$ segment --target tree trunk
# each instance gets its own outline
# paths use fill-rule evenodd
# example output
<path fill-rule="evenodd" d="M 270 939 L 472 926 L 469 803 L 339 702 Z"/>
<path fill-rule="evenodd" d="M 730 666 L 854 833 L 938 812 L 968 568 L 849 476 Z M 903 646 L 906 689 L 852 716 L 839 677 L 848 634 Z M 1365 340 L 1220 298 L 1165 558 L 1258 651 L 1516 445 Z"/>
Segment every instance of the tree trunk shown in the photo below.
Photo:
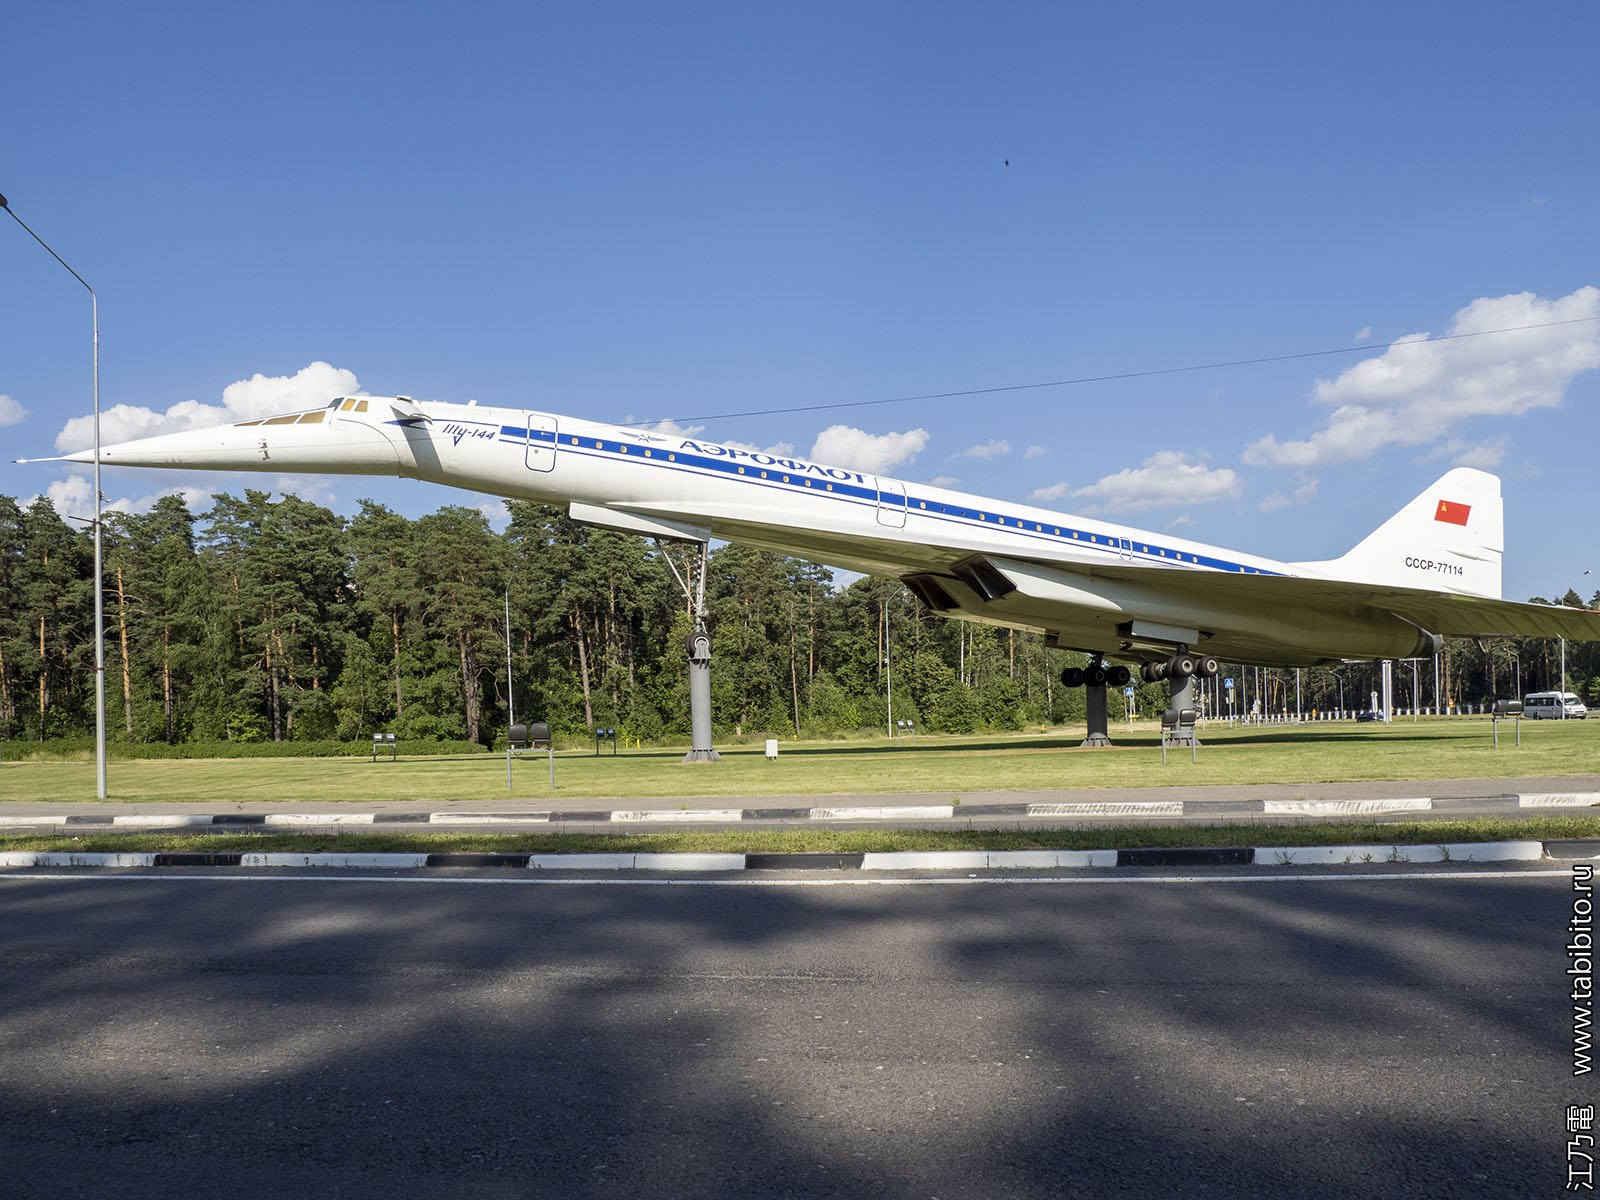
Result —
<path fill-rule="evenodd" d="M 272 660 L 271 640 L 269 635 L 264 644 L 264 656 L 263 661 L 270 716 L 272 741 L 279 742 L 283 740 L 281 704 L 280 692 L 275 667 Z"/>
<path fill-rule="evenodd" d="M 791 644 L 790 648 L 791 688 L 795 735 L 798 739 L 801 732 L 801 726 L 798 683 L 797 627 L 791 622 L 790 635 Z"/>
<path fill-rule="evenodd" d="M 171 666 L 170 659 L 170 626 L 164 625 L 162 637 L 162 668 L 164 731 L 167 744 L 174 744 L 174 709 Z"/>
<path fill-rule="evenodd" d="M 462 673 L 463 677 L 468 740 L 474 742 L 479 741 L 480 723 L 480 708 L 477 684 L 477 674 L 475 656 L 472 649 L 470 632 L 464 631 L 458 635 Z"/>
<path fill-rule="evenodd" d="M 13 716 L 13 708 L 8 683 L 7 671 L 4 656 L 3 647 L 0 647 L 0 729 L 8 728 Z"/>
<path fill-rule="evenodd" d="M 392 656 L 394 673 L 395 699 L 396 714 L 397 718 L 403 713 L 403 702 L 402 679 L 400 660 L 401 656 L 400 639 L 400 619 L 398 610 L 391 610 L 391 618 L 393 643 L 393 652 Z"/>
<path fill-rule="evenodd" d="M 119 564 L 115 573 L 118 603 L 118 614 L 124 717 L 126 734 L 131 738 L 134 731 L 131 700 L 131 667 L 129 659 L 126 601 L 122 568 Z"/>
<path fill-rule="evenodd" d="M 586 640 L 581 620 L 576 612 L 569 614 L 569 622 L 576 635 L 586 726 L 592 728 L 594 723 Z"/>

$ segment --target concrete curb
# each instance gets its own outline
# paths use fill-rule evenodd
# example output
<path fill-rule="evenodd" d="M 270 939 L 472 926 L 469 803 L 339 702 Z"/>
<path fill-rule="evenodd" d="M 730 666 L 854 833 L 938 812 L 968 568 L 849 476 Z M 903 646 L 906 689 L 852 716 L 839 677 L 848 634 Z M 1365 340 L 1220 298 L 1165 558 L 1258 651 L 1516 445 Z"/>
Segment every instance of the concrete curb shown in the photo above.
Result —
<path fill-rule="evenodd" d="M 564 811 L 554 810 L 521 811 L 273 813 L 169 814 L 85 814 L 7 815 L 0 806 L 0 829 L 59 829 L 83 827 L 161 829 L 313 828 L 343 826 L 547 826 L 566 823 L 613 825 L 735 824 L 762 821 L 857 822 L 942 821 L 960 819 L 1182 818 L 1212 816 L 1216 801 L 1149 800 L 1003 804 L 842 806 L 802 808 L 757 808 Z M 1326 816 L 1382 815 L 1443 810 L 1461 802 L 1459 797 L 1418 797 L 1320 800 L 1253 800 L 1247 807 L 1269 815 Z M 1522 809 L 1575 809 L 1600 807 L 1600 792 L 1527 793 L 1512 797 Z"/>
<path fill-rule="evenodd" d="M 108 853 L 21 851 L 0 853 L 0 869 L 55 868 L 135 869 L 173 867 L 201 867 L 400 870 L 491 867 L 550 871 L 634 871 L 715 873 L 784 870 L 931 871 L 1101 869 L 1120 867 L 1339 865 L 1385 863 L 1538 861 L 1547 856 L 1547 845 L 1536 840 L 1430 845 L 1287 847 L 1194 847 L 1075 851 L 831 853 L 539 854 L 484 853 L 382 854 L 207 852 Z M 1600 857 L 1600 843 L 1563 842 L 1551 843 L 1560 858 Z"/>

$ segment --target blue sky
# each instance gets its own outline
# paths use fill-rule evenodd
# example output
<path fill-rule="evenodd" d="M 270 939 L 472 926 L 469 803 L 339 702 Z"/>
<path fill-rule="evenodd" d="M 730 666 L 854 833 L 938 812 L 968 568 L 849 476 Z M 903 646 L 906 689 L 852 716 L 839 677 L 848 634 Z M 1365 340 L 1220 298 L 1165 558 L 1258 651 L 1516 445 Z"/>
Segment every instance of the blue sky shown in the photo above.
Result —
<path fill-rule="evenodd" d="M 1505 593 L 1518 599 L 1600 579 L 1600 537 L 1591 533 L 1600 394 L 1600 168 L 1593 69 L 1600 15 L 1592 4 L 1251 5 L 743 4 L 103 4 L 66 2 L 9 13 L 0 58 L 8 120 L 0 125 L 0 193 L 98 289 L 107 436 L 191 420 L 223 404 L 309 406 L 322 386 L 538 408 L 607 420 L 695 420 L 706 436 L 872 463 L 890 474 L 1123 521 L 1281 558 L 1339 555 L 1455 462 L 1486 466 L 1504 476 L 1508 513 Z M 63 469 L 8 461 L 57 452 L 89 405 L 87 295 L 8 218 L 0 242 L 0 493 L 85 505 L 88 485 Z M 706 416 L 1013 385 L 1346 347 L 1350 355 L 944 400 L 727 420 Z M 289 485 L 346 513 L 367 495 L 414 514 L 484 498 L 402 481 L 328 479 Z M 276 486 L 270 478 L 106 473 L 108 498 L 139 508 L 161 491 Z M 1390 349 L 1396 338 L 1553 321 L 1577 322 L 1525 333 Z"/>

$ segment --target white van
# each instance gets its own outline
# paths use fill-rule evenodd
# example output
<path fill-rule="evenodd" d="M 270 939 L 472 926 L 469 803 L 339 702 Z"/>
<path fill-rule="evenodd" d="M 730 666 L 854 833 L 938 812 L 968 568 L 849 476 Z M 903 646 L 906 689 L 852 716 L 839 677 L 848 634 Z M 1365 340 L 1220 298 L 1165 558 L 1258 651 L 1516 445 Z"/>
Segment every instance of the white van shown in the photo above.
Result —
<path fill-rule="evenodd" d="M 1585 719 L 1588 710 L 1576 694 L 1551 691 L 1528 694 L 1523 698 L 1524 716 L 1531 719 Z"/>

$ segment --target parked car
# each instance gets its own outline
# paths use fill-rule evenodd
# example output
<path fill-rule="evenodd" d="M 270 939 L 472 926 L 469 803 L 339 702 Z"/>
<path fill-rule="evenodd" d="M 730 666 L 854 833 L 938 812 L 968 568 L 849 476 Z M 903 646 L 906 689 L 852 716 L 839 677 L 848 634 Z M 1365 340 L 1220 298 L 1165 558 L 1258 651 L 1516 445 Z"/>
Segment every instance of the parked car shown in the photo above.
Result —
<path fill-rule="evenodd" d="M 1524 716 L 1530 719 L 1585 719 L 1588 710 L 1575 693 L 1549 691 L 1528 694 L 1523 697 Z"/>

